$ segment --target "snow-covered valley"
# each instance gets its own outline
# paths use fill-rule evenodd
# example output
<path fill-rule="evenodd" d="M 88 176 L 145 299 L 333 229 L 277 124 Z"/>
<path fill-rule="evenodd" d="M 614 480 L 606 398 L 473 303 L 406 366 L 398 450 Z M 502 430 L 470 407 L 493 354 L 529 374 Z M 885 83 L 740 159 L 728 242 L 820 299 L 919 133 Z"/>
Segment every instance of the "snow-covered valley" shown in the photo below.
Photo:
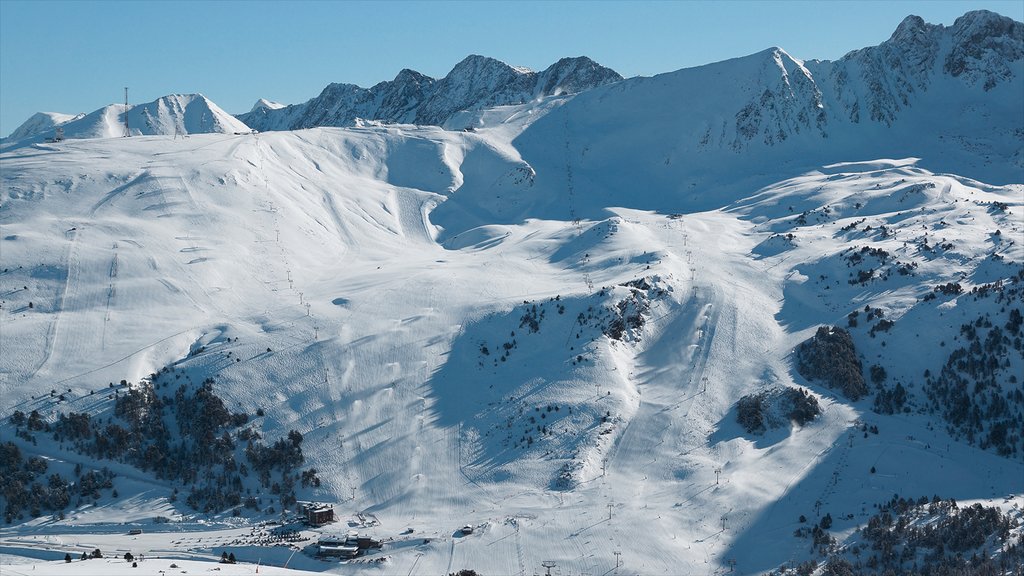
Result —
<path fill-rule="evenodd" d="M 17 509 L 0 529 L 0 572 L 69 574 L 132 573 L 122 554 L 146 555 L 142 568 L 234 554 L 240 562 L 344 574 L 535 574 L 553 561 L 552 575 L 758 573 L 855 554 L 863 526 L 895 495 L 997 507 L 1017 522 L 1003 542 L 1020 542 L 1024 490 L 1021 310 L 1024 306 L 1024 180 L 1021 176 L 1021 57 L 988 89 L 935 71 L 935 88 L 888 124 L 827 118 L 825 139 L 801 113 L 800 63 L 775 49 L 743 59 L 507 106 L 459 112 L 443 127 L 376 123 L 263 133 L 173 134 L 23 143 L 3 151 L 0 215 L 0 440 L 44 461 L 45 473 L 74 478 L 90 468 L 112 470 L 111 486 L 73 497 L 62 510 Z M 855 396 L 808 375 L 799 349 L 822 325 L 848 330 L 866 392 Z M 749 67 L 797 89 L 765 105 L 754 124 L 735 116 L 750 94 L 699 93 L 709 76 L 736 77 Z M 768 414 L 760 431 L 744 429 L 740 399 L 788 388 L 807 391 L 821 413 L 802 424 Z M 124 408 L 141 397 L 170 431 L 170 444 L 154 452 L 101 444 L 114 424 L 154 422 Z M 216 445 L 232 463 L 196 463 L 197 476 L 168 476 L 154 459 L 189 442 Z M 331 503 L 340 521 L 281 540 L 267 524 L 296 516 L 295 500 Z M 347 562 L 315 559 L 317 538 L 350 530 L 381 540 L 382 547 Z M 202 417 L 185 409 L 202 389 L 222 399 L 226 419 L 213 436 L 191 439 L 181 423 Z M 245 444 L 301 444 L 301 465 L 261 475 Z M 828 553 L 798 531 L 820 524 L 835 540 Z M 989 124 L 936 121 L 943 106 Z M 88 414 L 83 434 L 68 416 Z M 948 408 L 968 396 L 966 416 Z M 77 561 L 99 547 L 106 559 Z"/>

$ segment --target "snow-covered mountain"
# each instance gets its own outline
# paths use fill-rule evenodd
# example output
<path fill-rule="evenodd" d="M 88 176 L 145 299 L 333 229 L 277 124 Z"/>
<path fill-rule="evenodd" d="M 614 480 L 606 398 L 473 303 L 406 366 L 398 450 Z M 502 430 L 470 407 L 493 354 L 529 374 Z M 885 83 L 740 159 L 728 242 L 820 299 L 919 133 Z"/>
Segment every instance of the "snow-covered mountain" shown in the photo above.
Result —
<path fill-rule="evenodd" d="M 160 135 L 249 132 L 248 127 L 201 94 L 175 94 L 162 97 L 152 102 L 135 105 L 111 104 L 88 114 L 72 116 L 43 113 L 35 115 L 3 141 L 5 148 L 21 145 L 53 137 L 57 126 L 62 127 L 64 138 L 73 139 L 119 137 L 125 135 L 125 116 L 127 112 L 128 127 L 131 135 Z"/>
<path fill-rule="evenodd" d="M 1024 176 L 1021 171 L 1021 23 L 979 11 L 943 28 L 908 18 L 889 41 L 831 62 L 800 61 L 776 47 L 747 57 L 579 92 L 453 113 L 444 127 L 373 123 L 292 131 L 37 142 L 0 154 L 0 490 L 9 522 L 0 527 L 0 553 L 46 559 L 92 551 L 215 560 L 229 551 L 242 561 L 341 574 L 531 574 L 553 560 L 562 574 L 899 573 L 922 570 L 1010 574 L 1024 563 L 1024 435 Z M 383 542 L 357 559 L 333 565 L 313 558 L 316 538 L 352 529 Z M 441 116 L 456 108 L 424 105 L 440 82 L 408 73 L 388 109 Z M 504 84 L 485 61 L 471 61 L 447 90 L 450 102 L 473 100 Z M 294 515 L 297 499 L 331 503 L 341 522 L 318 528 L 262 525 Z M 108 573 L 77 562 L 39 565 L 43 574 Z"/>
<path fill-rule="evenodd" d="M 722 182 L 765 183 L 786 171 L 854 159 L 920 157 L 922 166 L 1001 183 L 1019 181 L 1024 167 L 1024 55 L 1024 24 L 988 11 L 966 13 L 950 27 L 922 24 L 919 17 L 908 17 L 886 43 L 850 53 L 838 61 L 800 61 L 776 47 L 745 57 L 645 78 L 636 78 L 584 92 L 536 122 L 515 140 L 516 148 L 540 176 L 564 179 L 567 154 L 578 164 L 572 175 L 575 187 L 605 199 L 596 205 L 616 202 L 622 190 L 634 188 L 634 174 L 642 173 L 656 184 L 634 192 L 633 205 L 669 211 L 680 203 L 714 206 L 728 201 L 737 191 Z M 554 201 L 560 218 L 566 214 L 565 198 L 523 198 L 520 211 L 507 217 L 544 216 Z"/>
<path fill-rule="evenodd" d="M 443 78 L 438 80 L 409 69 L 402 69 L 393 81 L 382 82 L 368 89 L 349 84 L 329 84 L 318 97 L 304 103 L 276 109 L 258 105 L 249 113 L 238 115 L 239 119 L 258 130 L 290 130 L 323 126 L 351 126 L 357 119 L 382 121 L 388 123 L 411 123 L 421 125 L 442 125 L 457 112 L 527 102 L 540 97 L 574 93 L 621 80 L 621 76 L 586 57 L 564 58 L 539 73 L 511 66 L 492 58 L 472 54 L 458 64 Z"/>

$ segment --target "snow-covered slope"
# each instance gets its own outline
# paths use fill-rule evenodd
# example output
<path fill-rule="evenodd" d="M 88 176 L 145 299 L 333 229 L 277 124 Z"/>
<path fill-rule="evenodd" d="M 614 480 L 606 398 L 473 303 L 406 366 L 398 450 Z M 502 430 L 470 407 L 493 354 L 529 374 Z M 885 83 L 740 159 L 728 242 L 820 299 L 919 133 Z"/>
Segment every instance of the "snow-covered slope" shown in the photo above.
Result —
<path fill-rule="evenodd" d="M 128 129 L 132 135 L 187 135 L 191 134 L 247 132 L 251 129 L 201 94 L 176 94 L 166 96 L 145 104 L 132 105 L 127 108 Z M 124 137 L 126 108 L 120 104 L 111 104 L 89 114 L 76 116 L 59 123 L 63 130 L 65 138 L 73 139 Z M 45 137 L 53 138 L 56 123 L 44 128 L 25 130 L 28 122 L 3 141 L 4 150 L 41 141 Z M 38 113 L 32 118 L 40 118 Z"/>
<path fill-rule="evenodd" d="M 510 66 L 492 58 L 473 55 L 458 63 L 446 77 L 437 80 L 408 69 L 402 70 L 393 81 L 380 83 L 368 89 L 349 84 L 329 84 L 318 97 L 307 102 L 276 109 L 261 107 L 238 117 L 247 124 L 259 130 L 289 130 L 322 126 L 350 126 L 358 119 L 381 121 L 388 123 L 412 123 L 422 125 L 442 125 L 457 112 L 526 102 L 544 96 L 576 93 L 598 86 L 622 80 L 621 76 L 585 57 L 563 58 L 542 72 L 538 73 Z"/>
<path fill-rule="evenodd" d="M 459 112 L 448 124 L 475 130 L 376 124 L 285 132 L 97 139 L 36 144 L 3 153 L 0 192 L 0 456 L 11 462 L 14 445 L 25 461 L 0 469 L 5 484 L 18 472 L 39 486 L 13 499 L 26 502 L 0 531 L 0 553 L 46 559 L 89 550 L 210 559 L 230 550 L 242 561 L 345 574 L 449 574 L 468 567 L 485 574 L 532 574 L 550 559 L 563 574 L 761 573 L 836 556 L 856 560 L 854 549 L 824 544 L 861 542 L 876 507 L 899 496 L 984 504 L 1010 514 L 1009 539 L 1021 535 L 1024 393 L 1021 388 L 1024 293 L 1024 181 L 999 137 L 1021 80 L 1012 48 L 971 56 L 1015 72 L 985 90 L 986 80 L 931 70 L 928 92 L 917 91 L 890 121 L 832 115 L 834 102 L 812 68 L 776 49 L 715 65 L 598 88 L 575 96 Z M 867 393 L 856 398 L 802 368 L 799 350 L 824 325 L 849 332 L 850 363 Z M 785 420 L 752 433 L 738 423 L 738 401 L 787 388 L 805 389 L 822 413 L 800 425 Z M 356 561 L 328 565 L 311 557 L 316 537 L 352 528 L 385 542 Z M 297 498 L 332 503 L 342 522 L 302 532 L 287 548 L 269 525 L 294 514 Z M 160 464 L 185 452 L 189 442 L 215 446 L 223 461 L 192 459 L 195 477 L 168 476 Z M 302 465 L 281 472 L 259 456 L 268 446 L 302 446 Z M 955 550 L 1004 559 L 1006 537 L 984 533 L 980 543 Z M 206 420 L 222 416 L 214 434 L 193 439 L 187 422 Z M 975 126 L 931 106 L 970 103 Z M 171 430 L 169 442 L 141 444 L 143 424 Z M 201 410 L 193 406 L 200 391 L 224 399 Z M 990 154 L 948 139 L 951 133 L 983 143 Z M 1002 47 L 1000 25 L 993 34 L 971 42 Z M 67 491 L 74 495 L 59 512 L 48 507 Z M 80 479 L 64 489 L 51 475 Z M 955 45 L 943 28 L 938 45 Z M 64 572 L 93 570 L 85 561 Z"/>

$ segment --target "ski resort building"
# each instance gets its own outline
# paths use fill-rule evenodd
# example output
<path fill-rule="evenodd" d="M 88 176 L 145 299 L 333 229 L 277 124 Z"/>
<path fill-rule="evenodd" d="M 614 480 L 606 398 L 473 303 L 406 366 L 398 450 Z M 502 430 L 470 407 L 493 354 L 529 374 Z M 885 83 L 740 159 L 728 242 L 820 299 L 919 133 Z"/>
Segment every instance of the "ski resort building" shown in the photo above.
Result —
<path fill-rule="evenodd" d="M 360 536 L 356 531 L 351 531 L 344 538 L 336 536 L 325 536 L 320 539 L 317 544 L 317 555 L 321 557 L 336 557 L 345 559 L 354 558 L 360 555 L 371 548 L 381 548 L 382 542 L 367 536 Z"/>
<path fill-rule="evenodd" d="M 317 555 L 323 557 L 353 558 L 359 555 L 359 547 L 354 543 L 350 543 L 349 540 L 331 536 L 322 538 L 318 542 L 318 546 Z"/>
<path fill-rule="evenodd" d="M 305 517 L 305 522 L 311 526 L 321 526 L 335 521 L 333 506 L 316 503 L 305 503 L 302 507 Z"/>

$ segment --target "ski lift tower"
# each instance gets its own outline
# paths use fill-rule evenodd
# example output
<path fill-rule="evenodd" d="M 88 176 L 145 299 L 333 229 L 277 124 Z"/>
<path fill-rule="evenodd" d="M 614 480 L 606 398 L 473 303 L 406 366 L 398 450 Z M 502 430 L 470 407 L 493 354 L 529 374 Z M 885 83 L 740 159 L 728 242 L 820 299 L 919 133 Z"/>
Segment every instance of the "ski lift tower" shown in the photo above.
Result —
<path fill-rule="evenodd" d="M 556 567 L 556 562 L 548 560 L 542 561 L 541 565 L 546 569 L 546 576 L 551 576 L 551 568 Z"/>
<path fill-rule="evenodd" d="M 128 96 L 128 87 L 124 87 L 125 98 L 124 119 L 124 132 L 123 137 L 131 137 L 130 131 L 128 113 L 129 109 Z"/>

